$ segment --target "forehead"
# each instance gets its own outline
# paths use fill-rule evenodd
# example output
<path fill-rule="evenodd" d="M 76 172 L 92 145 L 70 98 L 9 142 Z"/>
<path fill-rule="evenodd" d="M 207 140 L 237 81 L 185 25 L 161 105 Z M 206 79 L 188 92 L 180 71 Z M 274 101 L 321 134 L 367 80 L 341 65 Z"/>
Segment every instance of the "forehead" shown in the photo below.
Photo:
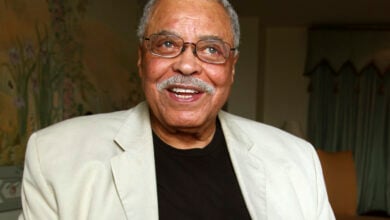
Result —
<path fill-rule="evenodd" d="M 229 42 L 233 42 L 233 35 L 229 16 L 222 5 L 215 0 L 159 0 L 154 7 L 149 19 L 145 34 L 147 36 L 151 34 L 166 31 L 174 33 L 186 38 L 200 38 L 204 36 L 214 36 Z"/>

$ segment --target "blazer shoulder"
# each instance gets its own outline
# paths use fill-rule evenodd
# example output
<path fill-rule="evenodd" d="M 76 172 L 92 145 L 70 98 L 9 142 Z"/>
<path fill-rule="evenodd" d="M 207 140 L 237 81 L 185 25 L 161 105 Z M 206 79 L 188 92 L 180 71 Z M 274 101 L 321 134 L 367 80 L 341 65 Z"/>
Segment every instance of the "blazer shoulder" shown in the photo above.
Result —
<path fill-rule="evenodd" d="M 221 112 L 219 115 L 220 119 L 225 122 L 234 129 L 237 128 L 242 130 L 246 134 L 255 138 L 261 138 L 267 141 L 278 140 L 286 140 L 296 142 L 300 142 L 303 144 L 309 144 L 306 140 L 293 135 L 279 128 L 260 122 L 249 119 L 229 113 L 225 112 Z"/>
<path fill-rule="evenodd" d="M 307 156 L 312 154 L 314 149 L 312 145 L 307 141 L 303 139 L 293 135 L 279 128 L 262 123 L 225 112 L 221 112 L 219 116 L 222 122 L 230 133 L 235 136 L 235 139 L 248 140 L 254 144 L 252 145 L 263 153 L 273 155 L 280 157 L 291 157 L 295 155 L 303 155 Z"/>
<path fill-rule="evenodd" d="M 82 136 L 86 134 L 90 134 L 94 132 L 98 133 L 102 131 L 106 131 L 110 128 L 118 127 L 126 118 L 130 111 L 117 111 L 119 112 L 106 113 L 84 116 L 80 116 L 72 118 L 59 122 L 37 131 L 36 134 L 37 138 L 48 136 L 53 136 L 60 135 L 64 138 L 71 135 L 73 137 L 78 136 Z"/>

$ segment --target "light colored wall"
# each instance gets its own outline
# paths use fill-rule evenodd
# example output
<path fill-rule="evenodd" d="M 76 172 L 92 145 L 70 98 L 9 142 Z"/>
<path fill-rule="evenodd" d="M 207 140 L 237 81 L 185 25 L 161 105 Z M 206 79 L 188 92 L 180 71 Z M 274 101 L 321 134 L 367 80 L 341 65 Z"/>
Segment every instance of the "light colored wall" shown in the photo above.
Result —
<path fill-rule="evenodd" d="M 242 39 L 240 47 L 240 57 L 236 69 L 236 73 L 235 80 L 229 100 L 228 110 L 232 113 L 248 118 L 263 122 L 277 127 L 282 128 L 285 122 L 289 121 L 298 122 L 304 132 L 306 131 L 308 100 L 308 95 L 307 91 L 308 83 L 308 79 L 303 76 L 306 57 L 307 29 L 304 27 L 262 27 L 256 17 L 240 17 L 242 35 Z"/>
<path fill-rule="evenodd" d="M 303 130 L 306 130 L 308 99 L 307 87 L 308 85 L 308 79 L 303 76 L 306 54 L 307 29 L 299 27 L 279 27 L 275 28 L 266 28 L 266 45 L 264 85 L 264 122 L 281 128 L 286 121 L 296 121 L 301 125 Z"/>
<path fill-rule="evenodd" d="M 239 60 L 236 66 L 235 75 L 235 79 L 230 96 L 228 108 L 229 112 L 251 119 L 256 119 L 257 97 L 258 54 L 258 21 L 258 17 L 246 17 L 240 18 L 241 28 L 241 43 L 239 49 L 240 51 L 239 56 Z"/>

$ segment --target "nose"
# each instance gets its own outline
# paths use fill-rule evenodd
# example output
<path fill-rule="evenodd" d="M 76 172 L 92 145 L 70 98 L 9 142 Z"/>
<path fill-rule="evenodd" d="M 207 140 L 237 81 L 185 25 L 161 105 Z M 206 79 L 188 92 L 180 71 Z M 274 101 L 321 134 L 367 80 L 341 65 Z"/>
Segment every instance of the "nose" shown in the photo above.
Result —
<path fill-rule="evenodd" d="M 175 71 L 181 74 L 186 75 L 191 75 L 199 73 L 201 68 L 199 63 L 200 61 L 196 56 L 195 48 L 195 44 L 191 43 L 185 43 L 183 46 L 182 53 L 177 57 L 173 66 L 174 70 Z"/>

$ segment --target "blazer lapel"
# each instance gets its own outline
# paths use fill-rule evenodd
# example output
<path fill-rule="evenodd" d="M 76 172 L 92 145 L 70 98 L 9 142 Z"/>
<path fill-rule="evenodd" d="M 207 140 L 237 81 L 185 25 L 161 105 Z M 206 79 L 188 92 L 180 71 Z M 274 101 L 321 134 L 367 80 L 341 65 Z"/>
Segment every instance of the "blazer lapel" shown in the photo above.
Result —
<path fill-rule="evenodd" d="M 157 195 L 155 173 L 155 168 L 153 146 L 152 136 L 147 105 L 144 102 L 131 111 L 129 116 L 115 138 L 115 142 L 124 150 L 121 154 L 111 159 L 112 170 L 115 184 L 124 209 L 126 213 L 127 219 L 132 220 L 158 219 L 158 212 Z"/>
<path fill-rule="evenodd" d="M 267 219 L 266 194 L 266 181 L 265 168 L 260 158 L 257 158 L 254 153 L 254 144 L 245 134 L 234 121 L 228 119 L 229 115 L 223 112 L 219 114 L 224 134 L 228 147 L 229 152 L 236 175 L 244 198 L 248 209 L 252 219 Z"/>
<path fill-rule="evenodd" d="M 146 103 L 144 103 L 131 110 L 129 116 L 115 138 L 115 142 L 122 148 L 123 152 L 110 160 L 115 184 L 128 220 L 158 220 L 157 189 L 155 175 L 155 167 L 152 136 L 150 124 L 149 113 Z M 266 210 L 266 177 L 264 167 L 260 158 L 256 157 L 252 151 L 255 150 L 254 145 L 234 121 L 225 120 L 230 117 L 227 113 L 221 112 L 219 116 L 228 147 L 229 152 L 236 175 L 244 198 L 252 219 L 267 219 Z"/>

